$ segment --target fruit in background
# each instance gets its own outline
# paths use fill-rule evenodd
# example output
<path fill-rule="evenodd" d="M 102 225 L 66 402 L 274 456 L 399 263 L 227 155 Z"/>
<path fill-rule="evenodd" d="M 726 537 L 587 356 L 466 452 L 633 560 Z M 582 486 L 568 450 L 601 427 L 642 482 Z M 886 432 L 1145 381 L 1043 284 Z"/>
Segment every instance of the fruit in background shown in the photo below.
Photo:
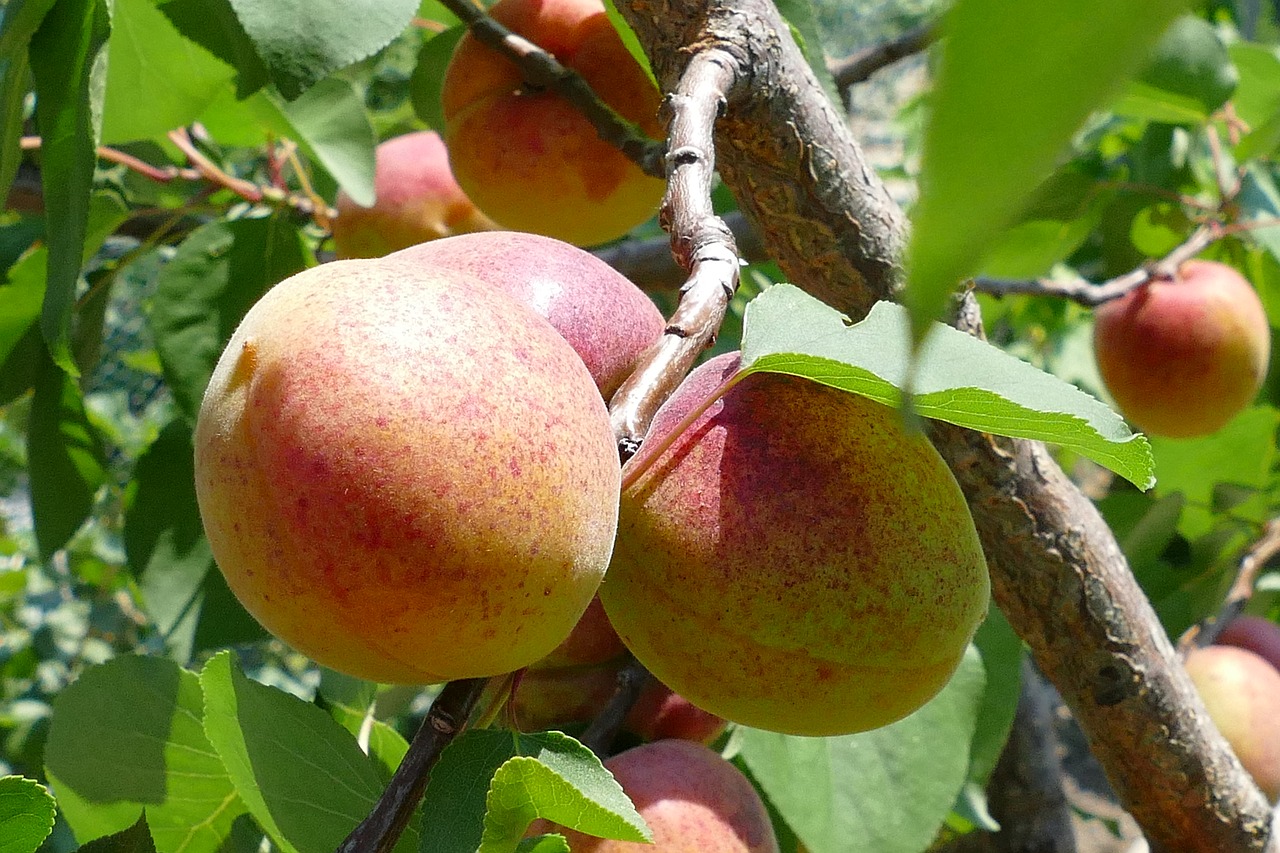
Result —
<path fill-rule="evenodd" d="M 635 747 L 606 760 L 605 767 L 610 770 L 653 832 L 653 845 L 596 838 L 539 821 L 530 826 L 529 835 L 557 832 L 564 834 L 573 853 L 766 853 L 777 853 L 779 848 L 765 806 L 747 778 L 735 766 L 704 746 L 681 740 L 665 740 Z"/>
<path fill-rule="evenodd" d="M 746 725 L 792 734 L 829 735 L 868 730 L 907 716 L 939 691 L 953 673 L 987 608 L 989 588 L 985 562 L 968 508 L 953 475 L 926 438 L 903 432 L 897 412 L 873 401 L 794 377 L 760 373 L 741 380 L 676 436 L 677 426 L 737 371 L 738 353 L 713 359 L 695 370 L 659 412 L 639 454 L 626 468 L 615 555 L 599 594 L 612 623 L 631 651 L 661 681 L 709 712 Z"/>
<path fill-rule="evenodd" d="M 504 227 L 544 234 L 585 246 L 616 239 L 654 214 L 664 191 L 664 182 L 646 175 L 614 146 L 602 140 L 578 109 L 553 92 L 526 84 L 515 65 L 468 34 L 461 40 L 446 71 L 441 98 L 452 167 L 460 185 L 481 210 Z M 661 95 L 650 78 L 630 54 L 608 18 L 601 0 L 502 0 L 489 10 L 494 19 L 553 54 L 562 64 L 578 72 L 613 110 L 657 139 L 661 134 L 657 116 Z"/>
<path fill-rule="evenodd" d="M 507 673 L 545 656 L 566 638 L 594 595 L 609 558 L 616 526 L 619 464 L 604 404 L 581 360 L 547 322 L 519 302 L 469 276 L 444 270 L 414 272 L 378 261 L 338 261 L 302 272 L 272 289 L 248 312 L 226 348 L 207 389 L 196 427 L 196 482 L 201 514 L 215 558 L 240 601 L 274 634 L 333 670 L 380 682 L 423 683 Z"/>
<path fill-rule="evenodd" d="M 446 267 L 471 274 L 516 296 L 539 312 L 566 338 L 587 366 L 607 400 L 634 368 L 640 357 L 659 339 L 665 326 L 664 318 L 650 299 L 624 276 L 590 253 L 562 241 L 538 235 L 515 232 L 490 232 L 459 236 L 411 247 L 388 257 L 427 268 Z"/>
<path fill-rule="evenodd" d="M 531 669 L 556 669 L 587 666 L 604 663 L 615 660 L 625 653 L 626 649 L 610 623 L 599 599 L 594 597 L 567 639 L 545 657 L 531 664 Z"/>
<path fill-rule="evenodd" d="M 1173 281 L 1154 281 L 1096 309 L 1094 345 L 1100 374 L 1120 410 L 1136 427 L 1152 434 L 1174 438 L 1205 436 L 1220 429 L 1254 399 L 1266 375 L 1270 349 L 1270 331 L 1265 311 L 1254 289 L 1236 270 L 1218 262 L 1194 260 L 1183 263 Z"/>
<path fill-rule="evenodd" d="M 1223 630 L 1214 642 L 1220 645 L 1232 646 L 1250 651 L 1258 655 L 1280 671 L 1280 626 L 1266 618 L 1250 615 L 1241 615 L 1232 620 Z"/>
<path fill-rule="evenodd" d="M 1229 646 L 1215 645 L 1193 650 L 1185 661 L 1186 670 L 1202 699 L 1210 717 L 1265 795 L 1274 803 L 1280 795 L 1280 673 L 1262 658 L 1250 651 Z"/>
<path fill-rule="evenodd" d="M 716 740 L 727 728 L 728 721 L 697 707 L 655 678 L 651 678 L 625 719 L 623 728 L 649 741 L 672 739 L 685 740 L 708 744 Z"/>
<path fill-rule="evenodd" d="M 372 208 L 359 206 L 344 192 L 339 192 L 335 204 L 338 214 L 331 225 L 338 258 L 376 258 L 406 247 L 454 234 L 491 229 L 497 227 L 478 210 L 458 185 L 451 172 L 443 139 L 434 131 L 421 131 L 396 137 L 380 144 L 376 151 L 375 187 L 376 201 Z"/>

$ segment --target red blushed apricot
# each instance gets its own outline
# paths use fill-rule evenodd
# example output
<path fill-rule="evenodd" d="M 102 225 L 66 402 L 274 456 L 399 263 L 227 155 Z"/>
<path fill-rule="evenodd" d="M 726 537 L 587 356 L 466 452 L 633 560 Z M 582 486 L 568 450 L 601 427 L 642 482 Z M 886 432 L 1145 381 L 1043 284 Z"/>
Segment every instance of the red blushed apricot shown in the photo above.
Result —
<path fill-rule="evenodd" d="M 339 192 L 335 204 L 338 215 L 333 222 L 333 235 L 338 258 L 376 258 L 416 244 L 450 235 L 491 229 L 497 227 L 478 210 L 458 185 L 451 172 L 444 143 L 436 132 L 424 131 L 402 135 L 377 146 L 375 180 L 376 201 L 372 208 L 358 206 L 345 192 Z"/>
<path fill-rule="evenodd" d="M 656 677 L 699 707 L 734 722 L 790 734 L 835 735 L 883 726 L 916 710 L 949 681 L 987 607 L 989 587 L 985 561 L 964 497 L 949 469 L 924 436 L 905 433 L 896 411 L 867 399 L 790 376 L 757 373 L 741 380 L 695 418 L 695 413 L 737 371 L 738 355 L 729 353 L 697 368 L 658 413 L 638 455 L 627 464 L 615 554 L 599 595 L 622 641 Z"/>
<path fill-rule="evenodd" d="M 1212 261 L 1194 260 L 1182 265 L 1173 281 L 1154 281 L 1096 309 L 1094 343 L 1100 374 L 1121 412 L 1138 428 L 1155 435 L 1180 438 L 1214 434 L 1253 400 L 1265 377 L 1270 354 L 1270 330 L 1264 309 L 1252 286 L 1233 268 Z"/>
<path fill-rule="evenodd" d="M 418 272 L 378 261 L 352 260 L 324 264 L 288 279 L 270 290 L 246 315 L 217 364 L 204 398 L 195 431 L 196 488 L 201 515 L 215 559 L 236 596 L 269 631 L 318 662 L 351 675 L 379 682 L 419 683 L 496 675 L 522 668 L 549 653 L 568 636 L 598 587 L 612 548 L 621 471 L 604 403 L 580 358 L 547 321 L 510 296 L 462 273 L 440 270 Z"/>
<path fill-rule="evenodd" d="M 527 86 L 514 64 L 468 35 L 461 40 L 446 72 L 442 97 L 451 165 L 460 185 L 481 210 L 504 227 L 556 237 L 578 245 L 593 245 L 619 237 L 654 214 L 665 183 L 647 176 L 613 145 L 602 140 L 580 111 L 554 93 Z M 614 111 L 655 138 L 660 134 L 657 115 L 661 94 L 629 53 L 598 0 L 502 0 L 489 11 L 496 20 L 555 55 L 560 62 L 579 73 Z"/>
<path fill-rule="evenodd" d="M 664 318 L 649 298 L 627 278 L 590 253 L 562 241 L 540 235 L 516 232 L 496 231 L 448 238 L 408 248 L 385 259 L 410 263 L 421 269 L 444 267 L 468 273 L 515 296 L 545 318 L 561 333 L 583 360 L 604 396 L 608 398 L 632 372 L 641 357 L 657 342 L 665 326 Z"/>
<path fill-rule="evenodd" d="M 1269 799 L 1274 803 L 1280 796 L 1280 675 L 1267 661 L 1252 652 L 1236 647 L 1215 645 L 1193 650 L 1185 661 L 1186 670 L 1201 697 L 1211 719 L 1231 746 L 1242 764 Z"/>
<path fill-rule="evenodd" d="M 1218 636 L 1214 643 L 1245 649 L 1259 655 L 1280 672 L 1280 626 L 1266 618 L 1250 615 L 1242 615 L 1231 621 Z"/>
<path fill-rule="evenodd" d="M 537 820 L 530 828 L 529 835 L 557 832 L 564 834 L 573 853 L 778 853 L 778 844 L 764 804 L 748 779 L 735 766 L 704 746 L 681 740 L 665 740 L 639 746 L 608 759 L 604 766 L 610 770 L 648 825 L 653 835 L 653 845 L 600 839 Z"/>

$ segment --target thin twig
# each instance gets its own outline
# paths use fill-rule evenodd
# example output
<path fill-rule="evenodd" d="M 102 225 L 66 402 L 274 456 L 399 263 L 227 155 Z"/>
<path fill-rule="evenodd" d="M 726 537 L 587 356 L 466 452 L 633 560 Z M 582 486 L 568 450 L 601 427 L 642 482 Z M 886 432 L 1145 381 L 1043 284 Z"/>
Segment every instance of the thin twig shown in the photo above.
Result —
<path fill-rule="evenodd" d="M 435 700 L 391 780 L 371 812 L 339 846 L 337 853 L 389 853 L 394 847 L 424 794 L 432 768 L 447 745 L 463 731 L 488 681 L 482 677 L 450 681 Z"/>
<path fill-rule="evenodd" d="M 1164 257 L 1101 284 L 1095 284 L 1082 279 L 1059 281 L 1045 279 L 1013 280 L 980 277 L 973 279 L 973 287 L 977 291 L 1001 297 L 1016 294 L 1028 294 L 1052 296 L 1069 299 L 1087 307 L 1095 307 L 1120 297 L 1153 280 L 1174 278 L 1179 267 L 1225 235 L 1228 228 L 1212 222 L 1201 226 L 1184 242 Z"/>
<path fill-rule="evenodd" d="M 198 181 L 202 179 L 202 174 L 195 169 L 183 169 L 172 165 L 156 166 L 129 154 L 107 146 L 99 146 L 96 151 L 98 158 L 122 165 L 156 182 L 165 183 L 178 179 L 190 181 Z M 23 151 L 38 150 L 42 145 L 42 139 L 38 136 L 21 137 L 20 146 Z"/>
<path fill-rule="evenodd" d="M 594 718 L 579 740 L 603 760 L 609 756 L 611 746 L 621 729 L 629 712 L 636 703 L 644 689 L 653 677 L 638 660 L 628 655 L 628 662 L 618 670 L 616 690 L 608 703 Z"/>
<path fill-rule="evenodd" d="M 868 79 L 876 72 L 904 58 L 923 51 L 937 40 L 939 35 L 936 25 L 931 22 L 917 26 L 890 40 L 866 47 L 842 59 L 829 62 L 828 67 L 839 90 L 843 92 L 852 86 Z"/>
<path fill-rule="evenodd" d="M 638 127 L 629 122 L 601 100 L 581 75 L 559 62 L 552 54 L 512 31 L 466 0 L 442 0 L 442 5 L 468 26 L 470 32 L 477 40 L 502 54 L 517 66 L 528 84 L 553 91 L 575 106 L 578 110 L 595 128 L 601 139 L 612 144 L 648 174 L 654 177 L 664 177 L 663 144 L 651 139 Z"/>
<path fill-rule="evenodd" d="M 732 55 L 710 48 L 693 57 L 667 103 L 670 118 L 667 161 L 668 184 L 659 219 L 671 235 L 671 252 L 689 277 L 681 289 L 681 300 L 661 340 L 612 397 L 609 413 L 624 461 L 635 453 L 657 410 L 688 373 L 699 355 L 713 342 L 738 283 L 740 263 L 733 235 L 727 225 L 714 213 L 710 197 L 715 169 L 714 128 L 732 92 L 743 83 Z"/>
<path fill-rule="evenodd" d="M 1247 549 L 1240 560 L 1236 575 L 1219 611 L 1188 629 L 1179 640 L 1178 649 L 1184 655 L 1194 648 L 1212 644 L 1231 621 L 1241 614 L 1252 595 L 1258 577 L 1265 565 L 1280 552 L 1280 518 L 1273 518 L 1264 527 L 1262 535 Z"/>

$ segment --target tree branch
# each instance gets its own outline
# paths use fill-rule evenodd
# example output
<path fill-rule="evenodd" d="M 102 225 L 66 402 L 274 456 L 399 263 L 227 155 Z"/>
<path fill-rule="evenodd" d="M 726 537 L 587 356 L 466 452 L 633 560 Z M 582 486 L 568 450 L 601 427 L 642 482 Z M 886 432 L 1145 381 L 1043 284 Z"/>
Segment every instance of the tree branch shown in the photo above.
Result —
<path fill-rule="evenodd" d="M 656 238 L 647 240 L 626 240 L 607 247 L 591 251 L 642 289 L 651 292 L 678 290 L 687 281 L 687 271 L 679 265 L 672 254 L 670 238 Z M 732 233 L 739 253 L 743 260 L 752 263 L 767 261 L 769 257 L 758 235 L 739 211 L 731 211 L 721 217 Z"/>
<path fill-rule="evenodd" d="M 876 72 L 906 57 L 923 51 L 938 39 L 938 30 L 934 24 L 926 23 L 917 26 L 892 39 L 859 50 L 845 58 L 829 62 L 828 66 L 837 88 L 843 93 L 852 86 L 868 79 Z"/>
<path fill-rule="evenodd" d="M 1211 645 L 1231 621 L 1241 614 L 1253 593 L 1257 578 L 1266 564 L 1280 552 L 1280 518 L 1273 518 L 1265 526 L 1262 536 L 1247 549 L 1240 560 L 1237 573 L 1218 613 L 1189 628 L 1180 639 L 1178 645 L 1180 651 L 1184 654 L 1192 648 Z"/>
<path fill-rule="evenodd" d="M 580 737 L 580 741 L 600 757 L 602 761 L 609 756 L 610 747 L 622 728 L 626 718 L 647 685 L 654 677 L 632 656 L 628 655 L 628 660 L 618 671 L 616 689 L 605 708 L 595 717 Z"/>
<path fill-rule="evenodd" d="M 1267 849 L 1270 812 L 1266 801 L 1211 723 L 1105 522 L 1038 442 L 997 438 L 938 423 L 932 437 L 966 493 L 987 555 L 997 601 L 1081 723 L 1120 798 L 1157 848 L 1166 850 L 1259 851 Z M 687 66 L 708 50 L 737 59 L 741 93 L 715 127 L 720 173 L 790 280 L 859 320 L 876 300 L 895 297 L 901 285 L 906 222 L 812 75 L 773 4 L 764 0 L 630 0 L 619 5 L 650 57 L 664 92 L 676 88 Z M 973 299 L 965 298 L 960 326 L 980 332 Z"/>
<path fill-rule="evenodd" d="M 601 100 L 577 72 L 564 66 L 550 53 L 510 30 L 468 0 L 441 0 L 442 4 L 462 21 L 477 40 L 500 53 L 516 65 L 528 84 L 553 91 L 574 105 L 592 124 L 601 138 L 615 146 L 649 175 L 660 178 L 665 176 L 662 144 L 651 139 L 638 127 L 627 121 Z"/>

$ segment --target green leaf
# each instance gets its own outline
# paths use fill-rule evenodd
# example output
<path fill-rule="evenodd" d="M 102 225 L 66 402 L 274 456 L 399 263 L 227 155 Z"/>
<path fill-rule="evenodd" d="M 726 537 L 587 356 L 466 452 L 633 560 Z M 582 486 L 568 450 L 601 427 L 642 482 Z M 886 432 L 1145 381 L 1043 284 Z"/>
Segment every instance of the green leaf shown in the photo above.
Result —
<path fill-rule="evenodd" d="M 368 57 L 388 44 L 408 25 L 419 5 L 419 0 L 231 0 L 232 7 L 270 72 L 271 78 L 286 98 L 293 99 L 332 72 Z"/>
<path fill-rule="evenodd" d="M 478 853 L 507 853 L 516 849 L 530 823 L 538 817 L 595 836 L 634 842 L 653 842 L 647 826 L 619 785 L 592 752 L 572 738 L 558 731 L 518 736 L 523 754 L 510 758 L 494 774 L 488 795 L 482 840 Z"/>
<path fill-rule="evenodd" d="M 53 5 L 54 0 L 10 0 L 0 8 L 0 198 L 7 198 L 22 155 L 19 144 L 23 129 L 22 121 L 25 96 L 29 90 L 27 46 L 46 14 Z"/>
<path fill-rule="evenodd" d="M 17 776 L 2 776 L 0 780 L 0 853 L 34 853 L 50 833 L 54 824 L 56 803 L 45 787 L 33 780 Z"/>
<path fill-rule="evenodd" d="M 1239 78 L 1225 47 L 1212 24 L 1192 15 L 1185 15 L 1174 22 L 1157 44 L 1146 66 L 1111 109 L 1118 114 L 1161 122 L 1195 124 L 1202 123 L 1232 95 Z"/>
<path fill-rule="evenodd" d="M 1270 174 L 1258 162 L 1245 165 L 1239 191 L 1235 200 L 1240 210 L 1240 217 L 1246 221 L 1276 221 L 1280 216 L 1280 192 Z M 1280 225 L 1270 227 L 1256 228 L 1249 231 L 1247 236 L 1280 261 Z"/>
<path fill-rule="evenodd" d="M 640 43 L 638 37 L 629 23 L 619 11 L 614 0 L 604 0 L 604 4 L 607 15 L 628 51 L 652 82 L 657 84 L 648 57 Z"/>
<path fill-rule="evenodd" d="M 497 845 L 492 849 L 513 850 L 532 818 L 541 815 L 569 827 L 606 836 L 643 840 L 643 822 L 614 780 L 587 749 L 560 732 L 529 734 L 507 731 L 483 730 L 466 732 L 445 749 L 431 775 L 423 803 L 424 820 L 421 853 L 475 853 L 482 843 Z M 498 779 L 499 770 L 514 758 L 518 763 Z M 527 761 L 539 761 L 547 770 L 530 768 Z"/>
<path fill-rule="evenodd" d="M 6 360 L 22 338 L 38 319 L 45 289 L 48 254 L 44 247 L 39 247 L 24 255 L 8 272 L 5 282 L 0 285 L 0 364 Z"/>
<path fill-rule="evenodd" d="M 1240 77 L 1233 99 L 1233 105 L 1239 118 L 1251 129 L 1242 139 L 1236 149 L 1237 160 L 1242 162 L 1272 153 L 1280 142 L 1280 54 L 1275 47 L 1241 42 L 1229 46 L 1228 51 Z"/>
<path fill-rule="evenodd" d="M 973 641 L 981 656 L 985 686 L 971 746 L 968 780 L 984 789 L 1009 736 L 1018 704 L 1022 677 L 1023 643 L 998 607 L 992 604 Z"/>
<path fill-rule="evenodd" d="M 971 646 L 955 676 L 939 695 L 906 719 L 874 731 L 842 737 L 806 738 L 741 728 L 741 756 L 771 802 L 812 853 L 918 853 L 930 844 L 965 782 L 977 715 L 982 705 L 984 677 L 979 655 Z"/>
<path fill-rule="evenodd" d="M 79 375 L 70 350 L 69 327 L 89 217 L 89 200 L 96 157 L 96 107 L 90 92 L 90 77 L 95 60 L 109 32 L 109 15 L 103 0 L 57 0 L 31 40 L 29 56 L 37 94 L 36 121 L 43 141 L 41 153 L 43 192 L 46 211 L 49 256 L 47 285 L 41 321 L 42 332 L 56 363 L 73 376 Z"/>
<path fill-rule="evenodd" d="M 87 670 L 55 698 L 53 721 L 45 751 L 46 768 L 59 805 L 77 838 L 82 842 L 126 829 L 137 821 L 144 808 L 157 850 L 163 853 L 217 853 L 233 831 L 233 825 L 245 811 L 218 756 L 211 747 L 200 724 L 204 706 L 198 677 L 166 659 L 126 655 Z"/>
<path fill-rule="evenodd" d="M 86 415 L 82 393 L 75 381 L 45 357 L 38 373 L 28 426 L 27 443 L 30 477 L 30 495 L 37 543 L 42 557 L 46 559 L 66 544 L 90 513 L 96 492 L 106 481 L 103 452 L 98 437 Z"/>
<path fill-rule="evenodd" d="M 377 140 L 362 98 L 351 82 L 335 78 L 320 82 L 294 101 L 276 104 L 287 123 L 287 135 L 299 142 L 306 153 L 320 162 L 341 187 L 358 204 L 370 206 L 376 201 L 373 184 L 375 167 L 374 150 Z"/>
<path fill-rule="evenodd" d="M 200 677 L 205 696 L 205 731 L 224 763 L 240 795 L 259 824 L 285 853 L 336 849 L 355 826 L 370 812 L 383 787 L 369 759 L 359 750 L 354 739 L 317 706 L 246 678 L 228 653 L 221 653 L 207 663 Z M 397 846 L 398 852 L 417 849 L 417 833 L 410 828 Z"/>
<path fill-rule="evenodd" d="M 958 330 L 934 323 L 911 377 L 914 409 L 921 415 L 989 433 L 1049 441 L 1077 451 L 1146 489 L 1153 483 L 1152 459 L 1146 438 L 1132 434 L 1118 414 L 1080 390 Z M 911 346 L 905 309 L 887 302 L 877 303 L 864 321 L 850 326 L 843 315 L 791 285 L 775 285 L 748 304 L 742 343 L 743 372 L 768 371 L 800 376 L 899 407 L 907 380 Z"/>
<path fill-rule="evenodd" d="M 468 27 L 460 24 L 431 37 L 422 44 L 410 80 L 409 94 L 415 113 L 429 128 L 444 133 L 444 121 L 441 97 L 443 78 L 457 44 L 466 33 Z"/>
<path fill-rule="evenodd" d="M 977 269 L 987 249 L 1023 209 L 1032 191 L 1046 178 L 1071 137 L 1087 116 L 1137 67 L 1166 26 L 1186 7 L 1184 0 L 1080 0 L 1070 3 L 1048 0 L 959 0 L 946 18 L 938 76 L 923 144 L 919 204 L 913 213 L 913 233 L 908 255 L 907 303 L 910 308 L 915 342 L 921 342 L 931 320 L 942 313 L 948 294 Z"/>
<path fill-rule="evenodd" d="M 102 142 L 109 144 L 156 137 L 193 121 L 233 77 L 234 69 L 179 32 L 153 0 L 114 0 L 112 8 L 112 32 L 107 48 L 107 71 L 102 123 Z"/>
<path fill-rule="evenodd" d="M 389 780 L 407 752 L 408 742 L 391 726 L 372 718 L 376 707 L 377 684 L 321 667 L 321 679 L 315 702 L 359 741 L 363 737 L 367 746 L 366 752 L 376 763 L 380 776 L 384 782 Z"/>
<path fill-rule="evenodd" d="M 77 853 L 156 853 L 156 847 L 151 835 L 144 810 L 135 823 L 131 827 L 116 833 L 96 839 L 80 847 Z"/>
<path fill-rule="evenodd" d="M 167 383 L 184 415 L 194 424 L 206 386 L 224 346 L 245 313 L 274 284 L 306 267 L 308 257 L 297 228 L 281 217 L 212 222 L 195 230 L 179 247 L 175 255 L 159 274 L 149 320 Z"/>
<path fill-rule="evenodd" d="M 169 19 L 180 33 L 234 69 L 237 76 L 236 98 L 244 99 L 267 84 L 269 72 L 237 17 L 228 0 L 169 0 L 160 4 L 159 8 Z"/>

